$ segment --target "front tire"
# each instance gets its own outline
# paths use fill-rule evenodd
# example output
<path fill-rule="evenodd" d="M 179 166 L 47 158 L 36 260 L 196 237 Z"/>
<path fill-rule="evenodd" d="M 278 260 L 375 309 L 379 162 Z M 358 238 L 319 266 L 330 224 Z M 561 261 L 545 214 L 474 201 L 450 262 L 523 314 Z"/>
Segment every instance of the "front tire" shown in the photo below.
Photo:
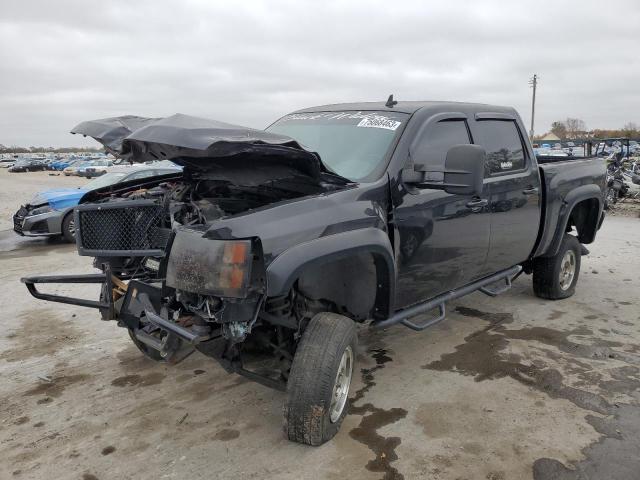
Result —
<path fill-rule="evenodd" d="M 574 294 L 580 271 L 581 261 L 581 247 L 580 243 L 576 237 L 565 233 L 560 247 L 556 255 L 552 257 L 541 257 L 534 260 L 533 269 L 533 287 L 535 295 L 541 298 L 554 300 L 568 298 Z"/>
<path fill-rule="evenodd" d="M 289 376 L 287 388 L 287 398 L 284 408 L 284 429 L 289 440 L 300 443 L 317 446 L 329 441 L 339 430 L 348 409 L 348 394 L 354 370 L 357 342 L 357 327 L 351 319 L 334 313 L 323 312 L 314 316 L 309 323 L 297 348 Z"/>
<path fill-rule="evenodd" d="M 133 330 L 129 328 L 127 328 L 128 333 L 130 338 L 139 351 L 146 357 L 156 362 L 161 362 L 159 363 L 167 362 L 167 358 L 163 357 L 159 351 L 146 345 L 136 338 L 135 334 Z"/>
<path fill-rule="evenodd" d="M 72 210 L 71 212 L 67 213 L 63 220 L 61 228 L 63 237 L 67 242 L 71 243 L 75 243 L 75 230 L 76 232 L 75 224 L 75 220 L 74 215 Z"/>

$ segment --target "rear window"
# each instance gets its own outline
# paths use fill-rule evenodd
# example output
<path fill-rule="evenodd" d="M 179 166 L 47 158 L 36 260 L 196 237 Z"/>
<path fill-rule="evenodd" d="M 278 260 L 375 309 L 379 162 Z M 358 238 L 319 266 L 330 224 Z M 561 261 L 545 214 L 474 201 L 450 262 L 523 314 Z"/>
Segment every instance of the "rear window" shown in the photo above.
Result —
<path fill-rule="evenodd" d="M 517 127 L 514 121 L 510 120 L 482 120 L 476 122 L 476 127 L 474 130 L 474 139 L 475 143 L 481 146 L 486 150 L 487 154 L 486 166 L 489 174 L 495 174 L 519 170 L 525 168 L 525 156 L 523 144 Z"/>

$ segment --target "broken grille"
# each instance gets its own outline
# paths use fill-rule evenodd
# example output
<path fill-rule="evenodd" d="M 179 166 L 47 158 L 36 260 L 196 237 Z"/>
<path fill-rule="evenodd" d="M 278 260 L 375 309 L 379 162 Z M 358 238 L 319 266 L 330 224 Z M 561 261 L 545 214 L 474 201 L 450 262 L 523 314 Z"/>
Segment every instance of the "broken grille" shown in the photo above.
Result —
<path fill-rule="evenodd" d="M 76 209 L 77 240 L 78 250 L 81 255 L 98 256 L 162 256 L 169 240 L 170 229 L 162 228 L 165 212 L 161 205 L 152 200 L 137 200 L 81 206 Z"/>

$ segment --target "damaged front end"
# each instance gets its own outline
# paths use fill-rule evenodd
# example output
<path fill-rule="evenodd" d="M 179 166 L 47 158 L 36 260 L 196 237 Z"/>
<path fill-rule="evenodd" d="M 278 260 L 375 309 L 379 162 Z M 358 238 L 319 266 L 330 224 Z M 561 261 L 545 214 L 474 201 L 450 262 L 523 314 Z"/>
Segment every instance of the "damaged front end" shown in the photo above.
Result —
<path fill-rule="evenodd" d="M 99 309 L 104 320 L 116 320 L 119 326 L 126 328 L 137 347 L 150 358 L 176 363 L 195 350 L 217 359 L 228 371 L 239 373 L 274 388 L 284 389 L 296 323 L 286 324 L 290 310 L 280 319 L 266 325 L 263 319 L 267 316 L 265 256 L 259 237 L 236 238 L 232 232 L 217 232 L 214 239 L 209 232 L 216 221 L 298 198 L 343 188 L 347 181 L 325 170 L 316 155 L 305 150 L 289 138 L 217 123 L 204 129 L 202 120 L 181 116 L 172 123 L 165 120 L 161 125 L 144 127 L 123 141 L 123 149 L 140 161 L 148 160 L 148 156 L 162 156 L 184 166 L 182 174 L 88 192 L 75 211 L 76 239 L 79 255 L 95 257 L 94 264 L 102 273 L 84 275 L 33 277 L 22 279 L 33 296 L 39 299 Z M 49 294 L 38 290 L 39 285 L 53 283 L 97 283 L 102 285 L 100 299 L 92 300 Z M 275 358 L 286 365 L 275 374 L 259 374 L 244 367 L 248 343 L 276 354 Z M 292 303 L 286 299 L 275 299 L 280 309 Z M 289 327 L 288 333 L 283 335 L 282 326 Z"/>

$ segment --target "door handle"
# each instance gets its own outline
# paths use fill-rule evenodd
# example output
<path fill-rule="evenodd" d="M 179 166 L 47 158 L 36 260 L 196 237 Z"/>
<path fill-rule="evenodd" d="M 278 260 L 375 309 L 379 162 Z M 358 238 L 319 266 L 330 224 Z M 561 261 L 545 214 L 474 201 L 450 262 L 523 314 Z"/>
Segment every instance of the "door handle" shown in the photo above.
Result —
<path fill-rule="evenodd" d="M 474 199 L 465 204 L 467 208 L 475 209 L 487 206 L 488 205 L 488 201 L 487 199 L 483 199 L 477 198 L 479 199 Z"/>
<path fill-rule="evenodd" d="M 538 194 L 539 188 L 530 186 L 521 192 L 525 195 L 533 195 Z"/>

